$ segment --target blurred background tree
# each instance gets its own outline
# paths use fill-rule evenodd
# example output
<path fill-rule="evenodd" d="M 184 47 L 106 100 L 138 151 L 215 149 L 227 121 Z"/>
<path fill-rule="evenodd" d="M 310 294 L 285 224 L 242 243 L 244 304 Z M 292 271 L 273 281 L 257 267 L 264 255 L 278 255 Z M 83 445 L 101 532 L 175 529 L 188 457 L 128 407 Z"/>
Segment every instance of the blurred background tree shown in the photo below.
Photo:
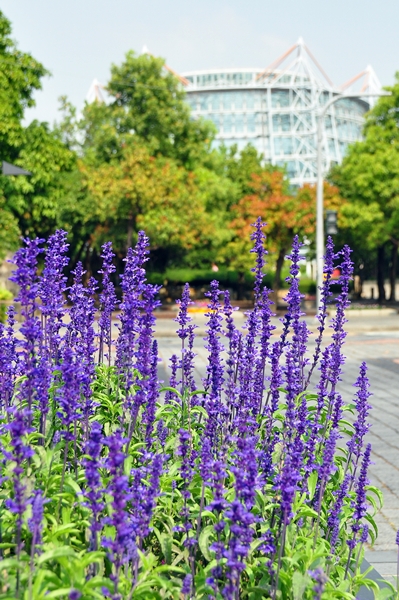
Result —
<path fill-rule="evenodd" d="M 385 88 L 393 95 L 379 98 L 372 110 L 367 114 L 364 129 L 364 140 L 351 145 L 341 165 L 334 168 L 330 175 L 330 181 L 337 185 L 347 202 L 342 209 L 341 220 L 341 235 L 353 246 L 355 261 L 358 266 L 364 264 L 366 256 L 372 255 L 376 257 L 376 267 L 379 301 L 385 301 L 384 281 L 388 271 L 390 282 L 389 300 L 395 300 L 395 290 L 399 236 L 399 73 L 397 73 L 395 86 Z"/>

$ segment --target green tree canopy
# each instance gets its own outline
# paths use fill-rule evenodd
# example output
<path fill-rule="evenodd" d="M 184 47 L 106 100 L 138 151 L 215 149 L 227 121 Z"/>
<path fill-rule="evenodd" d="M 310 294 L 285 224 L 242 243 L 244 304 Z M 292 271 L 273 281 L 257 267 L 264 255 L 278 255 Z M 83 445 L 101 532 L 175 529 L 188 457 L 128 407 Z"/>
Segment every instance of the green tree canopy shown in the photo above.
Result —
<path fill-rule="evenodd" d="M 111 66 L 111 77 L 107 87 L 111 102 L 107 104 L 97 102 L 86 106 L 82 123 L 84 131 L 84 151 L 95 161 L 111 161 L 120 154 L 123 145 L 133 134 L 149 147 L 151 155 L 161 155 L 175 160 L 189 169 L 206 160 L 215 132 L 214 126 L 209 122 L 191 119 L 189 107 L 185 101 L 185 91 L 176 75 L 166 70 L 164 60 L 147 54 L 136 55 L 133 51 L 128 51 L 121 66 Z"/>
<path fill-rule="evenodd" d="M 383 251 L 387 247 L 391 247 L 391 300 L 395 299 L 394 288 L 399 238 L 399 72 L 394 86 L 386 88 L 392 95 L 381 97 L 366 117 L 364 129 L 364 140 L 351 145 L 348 152 L 341 165 L 336 167 L 332 172 L 330 178 L 339 188 L 342 196 L 349 200 L 342 210 L 341 226 L 351 237 L 359 254 L 376 250 L 379 258 L 378 265 L 379 296 L 381 300 L 386 299 L 383 285 L 385 260 Z"/>
<path fill-rule="evenodd" d="M 74 155 L 65 146 L 56 132 L 51 131 L 47 124 L 35 121 L 26 127 L 22 124 L 26 108 L 34 106 L 33 92 L 41 88 L 41 78 L 48 73 L 45 68 L 28 53 L 21 52 L 11 38 L 11 24 L 0 10 L 0 161 L 5 160 L 20 166 L 32 172 L 32 177 L 0 177 L 0 257 L 4 256 L 5 252 L 14 249 L 18 243 L 18 235 L 48 235 L 55 226 L 58 207 L 58 199 L 61 192 L 59 181 L 60 173 L 73 167 Z"/>

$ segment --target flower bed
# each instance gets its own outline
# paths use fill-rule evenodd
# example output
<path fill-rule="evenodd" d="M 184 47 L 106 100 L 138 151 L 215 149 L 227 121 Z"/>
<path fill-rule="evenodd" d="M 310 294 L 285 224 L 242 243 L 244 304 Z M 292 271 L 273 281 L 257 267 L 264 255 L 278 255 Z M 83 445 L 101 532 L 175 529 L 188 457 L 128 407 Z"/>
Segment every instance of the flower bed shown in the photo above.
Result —
<path fill-rule="evenodd" d="M 103 245 L 100 300 L 101 316 L 95 325 L 97 283 L 93 278 L 84 286 L 82 265 L 75 267 L 73 285 L 67 292 L 70 308 L 65 307 L 66 232 L 58 231 L 47 242 L 27 239 L 16 255 L 13 279 L 18 285 L 22 325 L 16 329 L 13 307 L 8 312 L 8 323 L 0 329 L 1 456 L 0 485 L 0 598 L 48 599 L 212 598 L 247 599 L 355 598 L 361 585 L 378 588 L 360 569 L 364 543 L 377 535 L 373 516 L 382 494 L 367 483 L 371 447 L 365 442 L 370 406 L 366 364 L 360 365 L 352 404 L 345 404 L 337 389 L 344 363 L 345 316 L 352 266 L 348 247 L 335 255 L 331 239 L 327 245 L 318 333 L 312 354 L 307 352 L 309 334 L 300 309 L 298 238 L 293 243 L 286 313 L 281 336 L 272 335 L 270 290 L 262 286 L 265 258 L 263 224 L 259 218 L 253 232 L 255 264 L 254 309 L 247 314 L 245 329 L 235 327 L 229 294 L 213 281 L 208 296 L 206 347 L 208 354 L 207 375 L 200 385 L 195 377 L 195 328 L 189 315 L 189 289 L 185 286 L 176 321 L 182 352 L 171 357 L 170 381 L 162 385 L 157 378 L 158 353 L 154 333 L 158 286 L 147 284 L 144 265 L 148 257 L 148 238 L 140 231 L 137 245 L 127 253 L 117 341 L 111 340 L 111 317 L 118 304 L 112 280 L 114 268 L 111 243 Z M 330 343 L 324 343 L 331 278 L 336 265 L 342 271 Z M 37 275 L 38 257 L 45 252 L 43 273 Z"/>

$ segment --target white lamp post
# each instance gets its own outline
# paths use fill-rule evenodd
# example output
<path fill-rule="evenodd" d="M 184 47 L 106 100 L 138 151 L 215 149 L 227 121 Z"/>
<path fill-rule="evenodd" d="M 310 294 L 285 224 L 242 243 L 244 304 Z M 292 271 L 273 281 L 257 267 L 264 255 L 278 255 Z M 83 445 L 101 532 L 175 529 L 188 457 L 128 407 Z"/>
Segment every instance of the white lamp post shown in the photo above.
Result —
<path fill-rule="evenodd" d="M 324 208 L 323 185 L 323 166 L 322 162 L 323 138 L 323 130 L 324 118 L 327 111 L 332 104 L 344 98 L 359 98 L 371 96 L 390 96 L 391 92 L 374 92 L 370 93 L 346 94 L 337 94 L 326 103 L 320 110 L 317 115 L 317 196 L 316 219 L 316 261 L 317 283 L 317 308 L 319 308 L 321 295 L 320 291 L 323 281 L 323 261 L 325 245 L 324 242 Z"/>

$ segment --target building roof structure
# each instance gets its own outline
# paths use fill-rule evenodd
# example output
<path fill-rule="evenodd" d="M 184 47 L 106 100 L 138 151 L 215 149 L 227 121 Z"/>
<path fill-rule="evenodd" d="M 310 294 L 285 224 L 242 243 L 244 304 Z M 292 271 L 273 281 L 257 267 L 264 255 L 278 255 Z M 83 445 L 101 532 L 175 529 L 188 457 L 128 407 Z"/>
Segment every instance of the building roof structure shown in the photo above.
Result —
<path fill-rule="evenodd" d="M 381 85 L 374 71 L 370 66 L 340 86 L 334 84 L 300 37 L 297 42 L 266 68 L 217 69 L 199 70 L 178 74 L 165 64 L 165 69 L 175 75 L 187 92 L 187 101 L 191 107 L 193 118 L 203 118 L 213 121 L 217 131 L 215 144 L 234 145 L 240 150 L 250 142 L 262 154 L 264 161 L 286 168 L 292 184 L 297 186 L 306 183 L 315 183 L 317 178 L 316 155 L 316 125 L 317 113 L 326 102 L 338 94 L 360 94 L 358 98 L 350 97 L 339 100 L 328 109 L 325 118 L 323 134 L 324 138 L 323 167 L 326 172 L 335 163 L 341 162 L 349 143 L 361 139 L 365 112 L 369 109 L 372 100 L 361 95 L 381 92 Z M 95 80 L 91 87 L 91 96 L 102 102 L 101 85 Z M 142 53 L 150 53 L 145 46 Z"/>

